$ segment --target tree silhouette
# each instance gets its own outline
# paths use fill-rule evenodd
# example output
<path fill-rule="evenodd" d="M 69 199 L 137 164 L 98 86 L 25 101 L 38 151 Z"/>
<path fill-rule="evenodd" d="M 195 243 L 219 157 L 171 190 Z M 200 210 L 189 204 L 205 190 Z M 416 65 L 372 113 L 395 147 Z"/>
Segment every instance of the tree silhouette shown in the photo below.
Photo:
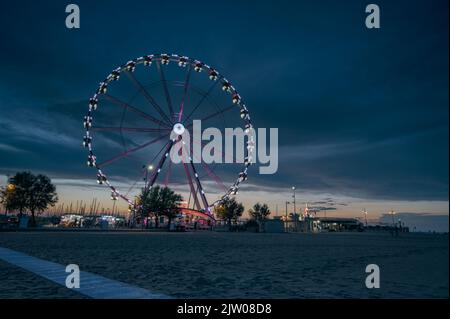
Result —
<path fill-rule="evenodd" d="M 248 211 L 250 216 L 256 221 L 262 224 L 263 226 L 267 218 L 270 214 L 271 212 L 267 204 L 263 204 L 257 203 L 253 206 L 253 208 Z"/>
<path fill-rule="evenodd" d="M 8 185 L 0 191 L 1 202 L 6 206 L 8 210 L 19 210 L 19 221 L 26 209 L 30 211 L 32 215 L 31 225 L 36 226 L 35 214 L 41 212 L 46 209 L 49 205 L 52 206 L 56 203 L 58 199 L 55 186 L 53 185 L 48 177 L 44 175 L 38 175 L 36 176 L 29 172 L 19 172 L 8 180 Z"/>
<path fill-rule="evenodd" d="M 27 206 L 30 211 L 32 216 L 32 221 L 31 219 L 32 226 L 36 226 L 35 214 L 40 213 L 46 209 L 49 205 L 52 206 L 58 201 L 58 197 L 56 193 L 56 188 L 51 182 L 50 178 L 44 175 L 38 174 L 40 175 L 35 176 L 33 183 L 31 187 Z"/>
<path fill-rule="evenodd" d="M 238 203 L 234 198 L 232 199 L 228 199 L 224 200 L 221 204 L 215 207 L 215 212 L 218 217 L 224 220 L 226 220 L 230 231 L 231 231 L 231 225 L 232 221 L 237 221 L 237 219 L 241 216 L 244 211 L 244 207 L 243 207 L 242 203 Z"/>
<path fill-rule="evenodd" d="M 159 216 L 166 216 L 168 219 L 168 227 L 170 230 L 170 225 L 173 218 L 177 216 L 181 211 L 179 204 L 183 199 L 181 195 L 176 193 L 168 187 L 161 187 L 157 185 L 149 189 L 144 189 L 138 197 L 138 203 L 140 206 L 140 213 L 142 217 L 149 217 L 152 213 L 155 217 L 155 226 L 158 227 L 159 225 Z"/>

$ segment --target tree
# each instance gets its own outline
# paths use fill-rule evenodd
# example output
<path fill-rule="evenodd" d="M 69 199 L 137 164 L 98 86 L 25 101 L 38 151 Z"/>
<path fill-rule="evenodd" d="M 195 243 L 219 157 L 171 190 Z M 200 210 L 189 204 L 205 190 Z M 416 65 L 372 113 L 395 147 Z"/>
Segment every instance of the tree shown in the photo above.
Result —
<path fill-rule="evenodd" d="M 51 182 L 50 178 L 44 175 L 38 174 L 40 175 L 35 176 L 33 183 L 31 187 L 29 196 L 27 206 L 30 211 L 32 216 L 32 221 L 31 219 L 32 226 L 36 226 L 35 213 L 40 213 L 44 210 L 49 206 L 54 206 L 58 199 L 56 192 L 56 188 Z"/>
<path fill-rule="evenodd" d="M 159 197 L 160 187 L 156 186 L 151 188 L 144 188 L 140 194 L 137 199 L 137 203 L 139 206 L 139 210 L 138 212 L 142 218 L 149 217 L 152 213 L 155 217 L 155 223 L 157 228 L 159 223 L 158 216 L 158 212 L 159 210 L 157 206 L 159 202 Z"/>
<path fill-rule="evenodd" d="M 28 210 L 32 213 L 32 225 L 36 226 L 35 213 L 41 212 L 50 205 L 53 206 L 58 200 L 55 187 L 47 176 L 43 175 L 38 175 L 36 176 L 29 172 L 19 172 L 8 180 L 7 187 L 1 190 L 0 195 L 2 202 L 9 210 L 15 209 L 19 211 L 18 218 L 20 219 L 25 211 Z"/>
<path fill-rule="evenodd" d="M 20 172 L 9 178 L 5 192 L 6 197 L 2 196 L 2 200 L 7 202 L 4 203 L 8 208 L 8 210 L 18 210 L 19 212 L 18 216 L 20 221 L 20 219 L 27 208 L 31 191 L 32 186 L 35 178 L 30 172 Z"/>
<path fill-rule="evenodd" d="M 176 193 L 168 187 L 163 187 L 160 192 L 161 204 L 161 209 L 160 213 L 168 218 L 168 228 L 170 231 L 170 226 L 173 218 L 175 218 L 181 212 L 181 208 L 178 206 L 183 199 L 181 195 Z"/>
<path fill-rule="evenodd" d="M 229 227 L 230 232 L 231 230 L 231 225 L 232 221 L 237 221 L 237 219 L 241 216 L 244 211 L 244 207 L 241 203 L 235 202 L 237 201 L 233 198 L 234 199 L 226 199 L 219 205 L 215 207 L 215 212 L 218 217 L 224 220 L 226 220 Z"/>
<path fill-rule="evenodd" d="M 250 216 L 256 221 L 262 224 L 263 226 L 267 218 L 270 214 L 271 212 L 267 204 L 263 204 L 257 203 L 253 206 L 253 208 L 248 211 Z"/>
<path fill-rule="evenodd" d="M 138 202 L 140 206 L 140 213 L 142 217 L 148 217 L 152 213 L 155 217 L 155 226 L 158 227 L 159 223 L 159 216 L 166 216 L 168 219 L 168 227 L 170 230 L 170 225 L 173 218 L 179 214 L 181 210 L 179 206 L 180 203 L 183 199 L 181 195 L 176 193 L 168 187 L 161 187 L 157 185 L 149 189 L 144 189 L 138 197 Z"/>
<path fill-rule="evenodd" d="M 0 204 L 2 204 L 5 209 L 5 215 L 7 215 L 11 210 L 15 209 L 16 204 L 16 198 L 14 190 L 15 190 L 15 185 L 8 183 L 5 187 L 1 187 L 0 190 Z"/>

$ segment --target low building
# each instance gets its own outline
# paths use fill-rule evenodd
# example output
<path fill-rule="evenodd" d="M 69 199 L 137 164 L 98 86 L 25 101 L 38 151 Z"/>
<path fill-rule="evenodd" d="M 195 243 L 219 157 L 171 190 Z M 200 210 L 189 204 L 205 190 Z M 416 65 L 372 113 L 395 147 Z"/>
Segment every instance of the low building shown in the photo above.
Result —
<path fill-rule="evenodd" d="M 319 221 L 321 230 L 326 231 L 334 232 L 345 231 L 363 231 L 364 227 L 362 223 L 358 220 L 354 218 L 344 218 L 326 217 L 314 218 Z"/>
<path fill-rule="evenodd" d="M 288 219 L 284 218 L 282 220 L 284 223 L 284 228 L 286 232 L 329 232 L 352 231 L 362 231 L 364 228 L 362 223 L 358 220 L 354 218 L 323 217 L 303 216 L 299 216 L 296 214 L 291 214 Z"/>
<path fill-rule="evenodd" d="M 263 222 L 263 231 L 267 233 L 281 233 L 285 231 L 285 227 L 284 222 L 280 219 L 269 219 Z"/>

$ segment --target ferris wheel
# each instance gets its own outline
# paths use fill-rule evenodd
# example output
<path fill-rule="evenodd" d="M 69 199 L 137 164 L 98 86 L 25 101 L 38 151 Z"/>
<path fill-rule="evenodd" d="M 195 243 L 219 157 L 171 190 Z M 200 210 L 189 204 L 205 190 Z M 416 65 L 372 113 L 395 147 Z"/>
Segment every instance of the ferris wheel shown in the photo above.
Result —
<path fill-rule="evenodd" d="M 136 58 L 114 69 L 101 83 L 89 101 L 89 108 L 84 120 L 85 135 L 82 143 L 88 151 L 87 165 L 97 170 L 97 182 L 110 188 L 112 200 L 124 199 L 134 210 L 136 206 L 135 197 L 145 188 L 149 189 L 158 184 L 170 187 L 182 194 L 188 208 L 211 215 L 211 208 L 228 198 L 237 194 L 241 183 L 247 179 L 249 166 L 253 163 L 254 140 L 252 123 L 249 112 L 236 88 L 217 70 L 198 60 L 174 54 L 155 54 Z M 215 150 L 218 160 L 208 164 L 202 159 L 194 158 L 192 150 L 196 147 L 206 147 L 203 140 L 191 143 L 188 160 L 178 164 L 172 163 L 169 153 L 178 143 L 186 144 L 182 137 L 186 130 L 193 136 L 193 120 L 200 120 L 203 128 L 207 125 L 227 135 L 227 128 L 241 128 L 247 135 L 246 148 L 242 151 L 243 161 L 236 161 L 237 154 L 226 154 L 223 149 Z"/>

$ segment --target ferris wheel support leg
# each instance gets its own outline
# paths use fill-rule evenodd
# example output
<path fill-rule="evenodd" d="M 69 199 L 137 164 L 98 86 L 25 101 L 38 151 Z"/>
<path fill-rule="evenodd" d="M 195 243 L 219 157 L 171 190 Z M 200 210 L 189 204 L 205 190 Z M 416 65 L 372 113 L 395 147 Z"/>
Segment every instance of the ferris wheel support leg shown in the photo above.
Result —
<path fill-rule="evenodd" d="M 158 60 L 157 65 L 157 67 L 160 74 L 161 81 L 163 84 L 164 91 L 166 99 L 167 104 L 169 109 L 170 114 L 170 118 L 172 118 L 174 114 L 171 98 L 167 85 L 167 80 L 166 80 L 163 68 L 162 69 L 161 64 Z"/>
<path fill-rule="evenodd" d="M 195 206 L 197 210 L 200 210 L 201 207 L 196 193 L 195 187 L 194 187 L 191 175 L 189 171 L 189 168 L 185 162 L 183 162 L 183 165 L 185 170 L 189 185 L 190 189 L 190 195 L 193 197 Z"/>
<path fill-rule="evenodd" d="M 154 174 L 153 174 L 149 183 L 147 186 L 147 188 L 151 188 L 155 182 L 165 162 L 165 161 L 169 155 L 171 149 L 174 144 L 174 142 L 172 139 L 167 146 L 164 153 L 159 162 Z"/>
<path fill-rule="evenodd" d="M 197 172 L 193 163 L 192 159 L 191 158 L 190 163 L 191 167 L 194 173 L 195 178 L 197 185 L 198 190 L 200 190 L 200 196 L 202 200 L 204 207 L 206 213 L 209 213 L 209 206 L 203 189 Z"/>

